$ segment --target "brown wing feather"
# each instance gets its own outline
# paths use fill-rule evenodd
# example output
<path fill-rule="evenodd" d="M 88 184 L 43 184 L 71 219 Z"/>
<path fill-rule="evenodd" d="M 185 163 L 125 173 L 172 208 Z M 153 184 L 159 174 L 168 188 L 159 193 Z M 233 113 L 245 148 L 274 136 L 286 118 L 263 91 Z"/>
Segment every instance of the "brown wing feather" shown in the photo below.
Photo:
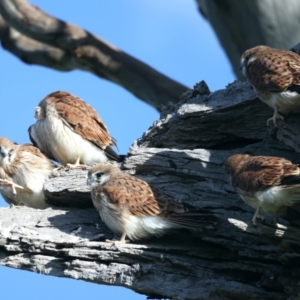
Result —
<path fill-rule="evenodd" d="M 84 138 L 90 141 L 102 149 L 104 149 L 108 146 L 111 145 L 117 146 L 114 140 L 110 135 L 106 127 L 101 119 L 94 109 L 89 105 L 85 102 L 79 98 L 73 95 L 66 92 L 59 91 L 54 93 L 50 94 L 48 98 L 55 107 L 57 111 L 60 116 L 75 132 L 79 134 Z"/>
<path fill-rule="evenodd" d="M 109 194 L 111 201 L 128 209 L 133 216 L 160 216 L 167 219 L 171 222 L 182 226 L 194 228 L 205 228 L 213 226 L 217 220 L 217 216 L 210 211 L 192 206 L 175 200 L 142 180 L 126 174 L 122 174 L 121 176 L 116 176 L 107 183 L 103 185 L 102 190 L 105 193 Z"/>
<path fill-rule="evenodd" d="M 127 208 L 133 215 L 138 216 L 155 216 L 160 214 L 164 209 L 165 204 L 163 199 L 160 199 L 160 202 L 156 201 L 155 197 L 149 185 L 145 182 L 139 179 L 132 176 L 126 176 L 125 177 L 123 173 L 121 176 L 116 176 L 108 182 L 104 184 L 102 188 L 103 192 L 109 194 L 111 201 L 119 205 Z"/>
<path fill-rule="evenodd" d="M 39 148 L 35 147 L 35 146 L 28 143 L 20 145 L 20 149 L 23 151 L 27 151 L 32 153 L 37 156 L 43 158 L 47 158 L 40 150 Z"/>
<path fill-rule="evenodd" d="M 289 62 L 291 58 L 287 55 L 285 51 L 276 50 L 275 52 L 270 51 L 266 51 L 260 52 L 254 61 L 250 63 L 247 69 L 247 78 L 250 82 L 257 90 L 264 91 L 264 90 L 276 92 L 280 92 L 286 90 L 290 85 L 294 84 L 298 84 L 298 81 L 294 82 L 295 73 L 295 69 L 290 66 Z M 299 59 L 296 60 L 300 65 Z M 291 52 L 292 55 L 295 54 Z"/>
<path fill-rule="evenodd" d="M 233 186 L 238 188 L 242 190 L 250 192 L 254 190 L 260 190 L 272 186 L 277 186 L 281 185 L 282 180 L 290 176 L 297 175 L 299 174 L 299 170 L 298 166 L 283 158 L 275 157 L 271 157 L 257 156 L 255 157 L 249 157 L 236 175 L 232 178 L 232 182 Z"/>

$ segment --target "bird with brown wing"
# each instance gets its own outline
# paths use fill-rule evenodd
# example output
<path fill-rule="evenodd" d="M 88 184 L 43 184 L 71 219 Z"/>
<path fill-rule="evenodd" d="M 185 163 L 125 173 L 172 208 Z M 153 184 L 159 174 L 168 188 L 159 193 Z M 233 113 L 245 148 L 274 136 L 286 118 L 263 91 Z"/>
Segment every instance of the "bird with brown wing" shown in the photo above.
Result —
<path fill-rule="evenodd" d="M 102 219 L 111 230 L 116 234 L 121 236 L 120 243 L 125 243 L 126 235 L 131 240 L 136 240 L 145 239 L 154 236 L 159 237 L 166 233 L 169 229 L 182 228 L 195 229 L 193 230 L 213 229 L 218 220 L 217 216 L 210 211 L 192 206 L 173 199 L 144 181 L 121 171 L 119 168 L 111 164 L 99 164 L 89 169 L 87 182 L 91 187 L 91 195 L 95 207 L 99 212 Z"/>
<path fill-rule="evenodd" d="M 85 102 L 79 98 L 69 93 L 61 91 L 57 91 L 50 94 L 41 101 L 36 109 L 35 115 L 36 123 L 28 128 L 31 142 L 40 149 L 47 157 L 71 168 L 94 164 L 111 160 L 119 161 L 119 157 L 111 147 L 116 145 L 115 141 L 110 135 L 104 123 L 95 110 Z"/>
<path fill-rule="evenodd" d="M 284 158 L 268 156 L 253 156 L 246 154 L 236 154 L 228 158 L 225 163 L 225 167 L 229 174 L 230 181 L 233 187 L 245 202 L 250 206 L 256 210 L 252 220 L 254 225 L 257 224 L 257 218 L 264 219 L 260 214 L 260 210 L 275 215 L 273 223 L 276 223 L 280 214 L 284 212 L 285 208 L 293 205 L 295 201 L 300 200 L 300 171 L 299 166 Z"/>
<path fill-rule="evenodd" d="M 0 192 L 6 202 L 12 205 L 24 205 L 36 208 L 45 208 L 47 205 L 45 201 L 45 196 L 43 191 L 43 187 L 46 180 L 51 174 L 56 165 L 50 160 L 37 148 L 29 144 L 19 145 L 15 144 L 8 139 L 0 136 Z"/>
<path fill-rule="evenodd" d="M 295 112 L 300 112 L 300 56 L 291 51 L 282 50 L 264 46 L 258 46 L 253 48 L 246 50 L 241 57 L 241 70 L 256 92 L 257 96 L 265 103 L 274 109 L 274 116 L 266 121 L 268 126 L 272 120 L 276 127 L 278 119 L 285 119 L 278 112 L 286 113 Z"/>

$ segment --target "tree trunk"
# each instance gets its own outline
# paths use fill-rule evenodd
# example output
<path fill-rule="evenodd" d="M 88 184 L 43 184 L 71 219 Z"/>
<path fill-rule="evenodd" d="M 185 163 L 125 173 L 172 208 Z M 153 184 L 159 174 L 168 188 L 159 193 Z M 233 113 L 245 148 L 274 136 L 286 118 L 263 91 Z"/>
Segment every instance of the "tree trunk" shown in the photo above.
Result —
<path fill-rule="evenodd" d="M 236 76 L 241 79 L 242 75 L 239 70 L 240 60 L 241 55 L 247 49 L 259 45 L 267 45 L 271 47 L 288 50 L 300 41 L 299 18 L 300 20 L 300 2 L 297 0 L 233 0 L 197 0 L 200 11 L 209 21 L 217 35 L 219 40 L 232 64 Z"/>
<path fill-rule="evenodd" d="M 177 231 L 161 238 L 122 245 L 115 245 L 105 242 L 105 238 L 113 238 L 112 234 L 102 222 L 92 204 L 85 180 L 86 170 L 61 171 L 44 185 L 49 204 L 72 206 L 68 208 L 54 207 L 42 210 L 20 207 L 0 210 L 0 264 L 50 275 L 80 279 L 101 284 L 120 285 L 155 298 L 193 299 L 299 299 L 300 257 L 299 253 L 300 231 L 297 225 L 300 216 L 296 206 L 288 210 L 284 220 L 280 220 L 281 225 L 275 226 L 271 224 L 271 216 L 264 222 L 253 227 L 251 220 L 254 211 L 242 201 L 230 186 L 222 164 L 227 157 L 235 153 L 246 153 L 282 156 L 298 163 L 300 159 L 298 152 L 299 139 L 297 134 L 300 122 L 295 116 L 287 117 L 285 122 L 279 120 L 279 129 L 267 128 L 266 121 L 272 114 L 272 110 L 258 99 L 248 83 L 233 83 L 223 90 L 210 94 L 203 81 L 195 89 L 184 94 L 179 104 L 166 106 L 160 118 L 142 137 L 133 144 L 125 161 L 122 166 L 123 170 L 143 179 L 177 199 L 212 210 L 219 215 L 220 221 L 215 231 L 201 234 L 184 231 Z M 289 145 L 282 143 L 277 137 Z"/>

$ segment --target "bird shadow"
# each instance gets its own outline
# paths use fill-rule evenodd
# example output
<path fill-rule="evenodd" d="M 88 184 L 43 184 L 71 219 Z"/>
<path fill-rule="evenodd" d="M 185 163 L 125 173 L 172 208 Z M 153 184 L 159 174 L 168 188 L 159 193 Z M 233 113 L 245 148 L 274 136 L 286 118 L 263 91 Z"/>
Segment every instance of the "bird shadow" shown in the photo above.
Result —
<path fill-rule="evenodd" d="M 94 209 L 85 209 L 69 208 L 65 208 L 65 213 L 49 217 L 41 224 L 40 222 L 39 226 L 49 226 L 57 228 L 60 231 L 72 236 L 90 240 L 98 240 L 113 239 L 113 234 L 106 226 L 102 221 L 100 217 L 98 212 Z"/>

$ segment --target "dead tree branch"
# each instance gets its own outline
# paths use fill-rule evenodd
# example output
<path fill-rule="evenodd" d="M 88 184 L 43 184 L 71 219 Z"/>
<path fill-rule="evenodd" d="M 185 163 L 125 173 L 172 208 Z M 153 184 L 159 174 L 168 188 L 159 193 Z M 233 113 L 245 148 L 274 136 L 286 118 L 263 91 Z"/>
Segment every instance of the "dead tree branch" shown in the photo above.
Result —
<path fill-rule="evenodd" d="M 0 21 L 0 37 L 3 47 L 17 56 L 26 63 L 34 64 L 38 64 L 59 70 L 64 71 L 79 69 L 90 72 L 101 78 L 109 80 L 120 85 L 135 95 L 136 97 L 157 108 L 170 102 L 177 103 L 182 93 L 186 91 L 187 87 L 165 76 L 144 63 L 111 45 L 95 35 L 76 26 L 57 19 L 45 13 L 38 8 L 31 5 L 25 0 L 2 0 L 0 3 L 0 13 L 2 17 Z"/>

